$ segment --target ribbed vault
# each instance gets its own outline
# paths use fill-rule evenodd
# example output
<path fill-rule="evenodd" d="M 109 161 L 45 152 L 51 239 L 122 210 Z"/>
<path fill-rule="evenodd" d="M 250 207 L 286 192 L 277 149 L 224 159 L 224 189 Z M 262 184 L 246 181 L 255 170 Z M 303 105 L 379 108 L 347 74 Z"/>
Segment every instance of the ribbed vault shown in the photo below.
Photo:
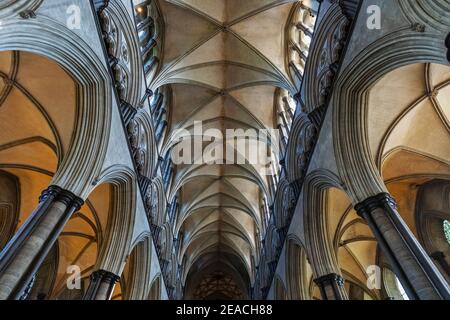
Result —
<path fill-rule="evenodd" d="M 263 143 L 265 147 L 258 150 L 257 160 L 268 159 L 265 163 L 250 161 L 247 154 L 245 163 L 230 163 L 230 155 L 213 151 L 212 142 L 216 145 L 233 145 L 236 140 L 224 139 L 227 129 L 259 130 L 266 129 L 278 129 L 280 120 L 276 105 L 280 103 L 280 91 L 287 97 L 287 101 L 293 110 L 296 106 L 292 96 L 298 89 L 298 78 L 294 78 L 290 67 L 289 40 L 293 15 L 299 12 L 299 6 L 309 5 L 313 1 L 277 0 L 159 0 L 158 9 L 164 21 L 163 52 L 158 71 L 151 84 L 152 91 L 161 90 L 171 93 L 167 117 L 167 129 L 160 154 L 165 157 L 170 150 L 173 158 L 180 146 L 180 140 L 190 145 L 196 136 L 195 121 L 202 121 L 203 133 L 211 139 L 202 143 L 200 148 L 214 160 L 207 164 L 198 159 L 194 164 L 184 163 L 175 166 L 175 175 L 169 191 L 169 203 L 176 197 L 180 205 L 179 213 L 174 222 L 174 237 L 182 239 L 178 259 L 183 268 L 183 279 L 198 277 L 194 273 L 202 272 L 198 265 L 213 266 L 218 270 L 235 270 L 222 277 L 232 277 L 236 283 L 245 283 L 247 293 L 254 279 L 259 253 L 259 242 L 263 239 L 266 220 L 265 213 L 272 202 L 280 168 L 279 157 L 278 137 L 272 130 Z M 255 143 L 258 138 L 248 138 L 246 143 Z M 265 174 L 267 168 L 276 174 L 270 175 Z M 237 140 L 244 141 L 246 137 L 240 136 Z"/>
<path fill-rule="evenodd" d="M 38 203 L 39 196 L 49 185 L 53 176 L 67 155 L 71 142 L 75 124 L 78 116 L 77 85 L 70 75 L 57 63 L 45 57 L 24 51 L 2 51 L 0 56 L 0 185 L 4 190 L 0 199 L 0 244 L 2 248 L 29 217 Z M 35 298 L 39 295 L 44 298 L 67 299 L 80 298 L 81 294 L 80 290 L 67 290 L 66 281 L 68 277 L 67 268 L 74 265 L 79 266 L 84 286 L 96 263 L 99 249 L 104 242 L 103 231 L 107 227 L 110 204 L 113 200 L 111 185 L 106 183 L 98 186 L 91 194 L 81 209 L 73 215 L 66 225 L 51 253 L 36 276 L 36 280 L 29 298 Z M 8 196 L 11 192 L 17 196 L 13 198 Z"/>

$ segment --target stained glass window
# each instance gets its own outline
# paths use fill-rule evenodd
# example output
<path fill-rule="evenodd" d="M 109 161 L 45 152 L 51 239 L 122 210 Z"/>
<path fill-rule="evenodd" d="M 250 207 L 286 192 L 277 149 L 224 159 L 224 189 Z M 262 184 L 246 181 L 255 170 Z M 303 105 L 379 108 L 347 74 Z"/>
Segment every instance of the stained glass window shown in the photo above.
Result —
<path fill-rule="evenodd" d="M 450 245 L 450 221 L 446 220 L 444 220 L 443 224 L 444 234 L 449 245 Z"/>

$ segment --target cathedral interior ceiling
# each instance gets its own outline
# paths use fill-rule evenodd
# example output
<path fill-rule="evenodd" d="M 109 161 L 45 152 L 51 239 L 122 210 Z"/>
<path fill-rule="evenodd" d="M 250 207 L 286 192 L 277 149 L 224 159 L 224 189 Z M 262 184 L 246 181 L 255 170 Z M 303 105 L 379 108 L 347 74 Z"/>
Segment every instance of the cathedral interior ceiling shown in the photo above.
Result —
<path fill-rule="evenodd" d="M 295 85 L 288 68 L 286 25 L 298 1 L 251 0 L 247 1 L 235 0 L 220 1 L 210 0 L 172 0 L 158 2 L 164 21 L 163 52 L 160 70 L 150 86 L 154 88 L 170 84 L 172 95 L 168 135 L 163 150 L 168 150 L 178 142 L 177 129 L 183 128 L 192 132 L 194 121 L 202 121 L 204 129 L 209 128 L 219 129 L 224 135 L 226 129 L 272 129 L 277 127 L 275 102 L 277 90 L 296 92 Z M 256 230 L 261 228 L 260 195 L 267 195 L 268 177 L 260 174 L 258 165 L 178 165 L 175 182 L 171 191 L 171 197 L 180 190 L 183 198 L 180 217 L 176 229 L 184 232 L 184 244 L 179 259 L 187 258 L 187 270 L 203 256 L 209 257 L 203 265 L 220 263 L 225 253 L 238 257 L 235 269 L 245 269 L 250 279 L 255 275 L 250 257 L 256 257 Z"/>
<path fill-rule="evenodd" d="M 292 70 L 292 53 L 308 55 L 309 42 L 302 48 L 294 48 L 290 36 L 305 26 L 293 22 L 300 5 L 316 9 L 317 1 L 277 0 L 154 0 L 163 21 L 162 34 L 158 35 L 157 72 L 146 74 L 153 92 L 164 92 L 167 126 L 159 152 L 161 158 L 179 145 L 183 128 L 195 139 L 195 123 L 202 120 L 202 130 L 215 129 L 225 136 L 227 129 L 278 129 L 280 120 L 279 106 L 286 102 L 294 112 L 296 105 L 292 95 L 299 92 L 303 69 Z M 269 274 L 268 266 L 278 262 L 263 260 L 279 249 L 269 245 L 260 248 L 266 240 L 270 245 L 278 232 L 273 223 L 267 228 L 264 211 L 274 200 L 273 186 L 278 183 L 277 178 L 263 173 L 261 164 L 194 163 L 177 165 L 165 199 L 162 194 L 157 202 L 164 202 L 160 221 L 156 222 L 162 233 L 154 242 L 160 258 L 158 269 L 165 276 L 180 277 L 186 298 L 246 298 L 255 280 L 258 265 L 263 278 Z M 422 238 L 417 209 L 420 204 L 433 212 L 437 197 L 431 184 L 450 180 L 450 67 L 431 63 L 416 63 L 401 67 L 385 75 L 369 91 L 366 114 L 367 129 L 366 136 L 371 154 L 390 194 L 396 199 L 401 217 L 417 238 Z M 10 208 L 17 212 L 17 221 L 5 223 L 13 231 L 0 234 L 0 245 L 5 244 L 36 208 L 41 191 L 47 188 L 74 139 L 73 135 L 80 115 L 78 101 L 79 86 L 64 69 L 47 58 L 27 52 L 6 51 L 0 54 L 0 184 L 19 189 L 16 196 L 5 193 L 0 196 L 1 202 L 15 202 Z M 96 187 L 80 210 L 71 217 L 41 270 L 52 276 L 53 297 L 64 296 L 67 266 L 78 265 L 85 280 L 98 267 L 100 252 L 111 228 L 109 218 L 115 208 L 115 187 L 106 183 Z M 366 298 L 380 299 L 381 292 L 367 288 L 369 266 L 385 264 L 377 242 L 368 225 L 356 212 L 348 195 L 342 188 L 330 187 L 322 198 L 325 232 L 335 252 L 339 270 L 345 279 L 346 292 L 352 292 L 351 285 L 362 289 Z M 285 262 L 287 283 L 283 283 L 279 265 L 273 286 L 278 296 L 286 298 L 297 278 L 290 282 L 290 276 L 302 274 L 308 283 L 310 297 L 320 299 L 320 294 L 313 280 L 315 275 L 300 241 L 296 244 L 289 233 L 285 255 L 297 255 L 296 266 Z M 125 263 L 120 281 L 114 288 L 113 299 L 121 299 L 135 264 Z M 166 207 L 178 196 L 180 207 L 174 225 L 166 221 Z M 268 144 L 273 168 L 280 170 L 279 150 L 272 142 L 279 138 L 273 135 Z M 172 249 L 175 239 L 182 244 L 177 253 Z M 136 93 L 132 104 L 140 98 L 137 93 L 143 84 L 132 88 Z M 313 12 L 306 10 L 302 19 L 312 19 Z M 201 145 L 201 151 L 207 152 L 210 141 Z M 226 154 L 214 159 L 227 162 Z M 154 138 L 147 136 L 145 143 L 151 144 Z M 180 285 L 164 279 L 165 285 Z M 139 0 L 134 3 L 149 5 L 147 1 Z M 437 199 L 448 207 L 447 199 Z M 306 210 L 296 216 L 304 219 Z M 331 146 L 324 154 L 333 154 Z M 259 159 L 267 152 L 259 150 Z M 179 269 L 181 274 L 166 272 Z M 219 143 L 231 143 L 223 140 L 214 140 Z M 305 38 L 297 42 L 305 45 Z M 302 224 L 303 232 L 309 227 Z M 157 154 L 155 145 L 151 153 Z"/>

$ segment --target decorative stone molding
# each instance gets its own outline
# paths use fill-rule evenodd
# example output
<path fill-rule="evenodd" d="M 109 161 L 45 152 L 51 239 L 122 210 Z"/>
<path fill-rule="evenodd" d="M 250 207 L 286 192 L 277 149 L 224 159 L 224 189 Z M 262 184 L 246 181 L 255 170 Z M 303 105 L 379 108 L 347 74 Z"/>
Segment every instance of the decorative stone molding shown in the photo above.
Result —
<path fill-rule="evenodd" d="M 91 273 L 90 278 L 90 284 L 82 300 L 108 300 L 113 290 L 115 284 L 120 280 L 119 276 L 111 272 L 104 270 L 100 269 Z"/>
<path fill-rule="evenodd" d="M 423 25 L 436 29 L 440 31 L 447 32 L 450 24 L 450 10 L 442 10 L 450 7 L 450 0 L 418 0 L 414 1 L 406 0 L 398 0 L 399 4 L 402 11 L 407 20 L 411 22 L 412 25 L 418 22 Z"/>
<path fill-rule="evenodd" d="M 311 113 L 314 109 L 323 107 L 327 102 L 330 96 L 340 61 L 342 57 L 342 52 L 348 37 L 348 32 L 351 22 L 337 1 L 328 10 L 325 14 L 316 30 L 314 39 L 311 44 L 311 51 L 305 71 L 305 82 L 304 95 L 309 98 L 305 102 L 305 107 L 304 112 Z"/>
<path fill-rule="evenodd" d="M 303 192 L 303 210 L 304 214 L 303 218 L 305 237 L 305 247 L 307 250 L 313 272 L 316 276 L 339 272 L 339 266 L 333 245 L 329 237 L 326 221 L 326 213 L 325 204 L 323 200 L 326 190 L 333 187 L 341 189 L 341 183 L 338 177 L 330 171 L 322 170 L 310 172 L 304 181 Z"/>
<path fill-rule="evenodd" d="M 335 273 L 331 273 L 314 279 L 314 281 L 319 288 L 323 299 L 326 300 L 347 300 L 348 298 L 344 286 L 344 281 L 343 277 Z"/>
<path fill-rule="evenodd" d="M 28 18 L 36 16 L 35 12 L 40 6 L 43 2 L 43 0 L 2 0 L 0 4 L 0 20 L 6 19 L 14 16 L 19 15 L 23 18 Z"/>
<path fill-rule="evenodd" d="M 135 224 L 138 188 L 138 183 L 136 180 L 136 173 L 130 168 L 124 166 L 116 165 L 109 168 L 103 172 L 99 179 L 100 184 L 107 182 L 112 185 L 111 197 L 113 199 L 106 230 L 104 231 L 105 237 L 103 243 L 108 244 L 100 246 L 96 268 L 101 269 L 108 270 L 116 274 L 121 274 L 123 266 L 132 247 L 132 238 Z"/>
<path fill-rule="evenodd" d="M 152 182 L 151 187 L 150 187 L 145 195 L 145 204 L 147 209 L 147 213 L 149 217 L 149 218 L 153 223 L 157 223 L 159 224 L 161 223 L 160 218 L 161 214 L 159 213 L 163 210 L 160 210 L 161 204 L 160 198 L 161 194 L 161 190 L 158 187 L 156 179 Z"/>
<path fill-rule="evenodd" d="M 75 121 L 76 126 L 74 130 L 75 134 L 72 138 L 72 143 L 67 154 L 63 158 L 53 178 L 52 184 L 58 185 L 73 192 L 82 198 L 86 198 L 92 188 L 92 182 L 100 172 L 106 153 L 111 123 L 111 89 L 109 85 L 109 76 L 102 61 L 87 43 L 72 31 L 57 22 L 39 14 L 35 19 L 31 19 L 20 23 L 20 28 L 15 24 L 7 23 L 3 24 L 0 34 L 0 50 L 20 50 L 37 53 L 57 62 L 73 77 L 78 86 L 77 95 L 77 111 L 78 117 Z"/>
<path fill-rule="evenodd" d="M 318 278 L 314 279 L 314 281 L 317 285 L 322 287 L 328 285 L 335 284 L 338 286 L 343 287 L 344 285 L 344 279 L 340 275 L 333 273 L 331 274 L 325 275 Z"/>
<path fill-rule="evenodd" d="M 297 202 L 298 193 L 296 193 L 294 188 L 290 185 L 286 179 L 282 179 L 279 184 L 275 198 L 274 207 L 275 220 L 274 222 L 279 234 L 280 244 L 284 242 L 290 223 L 294 214 L 295 207 Z"/>
<path fill-rule="evenodd" d="M 166 206 L 162 184 L 159 178 L 153 179 L 158 162 L 157 157 L 158 153 L 151 114 L 143 108 L 149 105 L 149 99 L 153 94 L 153 90 L 147 89 L 141 97 L 141 89 L 147 62 L 142 62 L 143 56 L 141 51 L 142 43 L 138 43 L 135 31 L 141 32 L 142 23 L 135 25 L 136 17 L 131 18 L 128 14 L 127 10 L 119 0 L 110 0 L 108 1 L 96 1 L 95 5 L 99 19 L 108 56 L 113 80 L 118 98 L 121 102 L 120 110 L 128 137 L 133 160 L 139 179 L 139 186 L 150 226 L 158 257 L 163 251 L 159 243 Z M 153 45 L 149 48 L 146 43 L 144 50 L 152 50 Z M 167 278 L 166 271 L 163 279 Z M 139 32 L 139 39 L 143 38 Z M 153 23 L 147 25 L 151 28 Z"/>
<path fill-rule="evenodd" d="M 139 242 L 134 247 L 129 258 L 130 268 L 125 283 L 127 284 L 124 289 L 123 296 L 125 300 L 146 300 L 150 291 L 152 263 L 152 242 L 150 232 L 146 232 L 139 238 Z"/>
<path fill-rule="evenodd" d="M 283 195 L 283 210 L 286 211 L 290 211 L 295 208 L 296 200 L 295 194 L 293 189 L 291 186 L 287 186 L 284 190 Z"/>
<path fill-rule="evenodd" d="M 111 0 L 98 6 L 98 14 L 103 36 L 115 82 L 115 85 L 120 101 L 124 101 L 133 107 L 137 107 L 141 99 L 142 75 L 142 66 L 139 48 L 135 34 L 135 28 L 132 19 L 128 14 L 127 10 L 121 2 L 117 0 Z"/>
<path fill-rule="evenodd" d="M 295 118 L 292 127 L 286 157 L 286 174 L 287 180 L 291 183 L 298 182 L 302 180 L 306 171 L 315 141 L 317 135 L 317 131 L 315 127 L 311 122 L 306 114 L 301 114 Z"/>
<path fill-rule="evenodd" d="M 145 201 L 148 212 L 149 218 L 153 223 L 161 226 L 164 222 L 167 205 L 164 194 L 164 189 L 162 180 L 158 176 L 152 180 L 151 187 L 147 193 L 145 197 Z"/>
<path fill-rule="evenodd" d="M 153 136 L 153 131 L 149 114 L 143 110 L 139 110 L 133 118 L 129 122 L 126 128 L 131 150 L 137 171 L 139 175 L 147 177 L 152 177 L 157 165 L 157 151 Z M 144 189 L 142 193 L 146 193 Z"/>
<path fill-rule="evenodd" d="M 386 192 L 386 187 L 371 153 L 367 135 L 368 97 L 370 88 L 382 77 L 400 66 L 417 62 L 443 63 L 444 59 L 443 50 L 435 50 L 437 42 L 443 44 L 443 38 L 441 33 L 428 30 L 418 36 L 417 33 L 407 28 L 402 28 L 379 39 L 366 47 L 352 59 L 352 63 L 341 72 L 336 84 L 332 99 L 333 113 L 331 122 L 333 126 L 334 147 L 339 173 L 347 189 L 347 193 L 354 204 L 360 202 L 372 195 Z"/>
<path fill-rule="evenodd" d="M 417 32 L 421 33 L 425 32 L 426 28 L 426 26 L 422 24 L 418 23 L 413 23 L 411 27 L 412 30 Z"/>
<path fill-rule="evenodd" d="M 26 10 L 21 12 L 20 11 L 19 16 L 24 19 L 36 18 L 36 14 L 34 10 Z"/>
<path fill-rule="evenodd" d="M 307 264 L 308 262 L 306 252 L 303 245 L 297 236 L 290 234 L 287 239 L 286 244 L 286 257 L 285 268 L 288 290 L 290 295 L 290 299 L 295 300 L 311 300 L 310 285 L 310 277 L 308 273 L 308 268 Z"/>
<path fill-rule="evenodd" d="M 326 110 L 343 55 L 343 50 L 349 38 L 349 28 L 356 14 L 360 4 L 360 0 L 350 0 L 346 1 L 333 1 L 331 5 L 318 23 L 309 51 L 316 54 L 309 57 L 305 68 L 302 93 L 309 98 L 304 104 L 300 95 L 296 93 L 295 97 L 302 110 L 296 114 L 291 129 L 285 157 L 285 176 L 291 187 L 293 192 L 297 197 L 302 187 L 306 182 L 304 181 L 318 133 L 322 124 Z M 277 262 L 290 224 L 290 220 L 284 227 L 278 223 L 285 219 L 280 219 L 280 213 L 285 212 L 290 202 L 280 195 L 284 190 L 277 193 L 276 199 L 283 201 L 284 205 L 274 208 L 280 241 L 276 246 L 274 255 Z M 315 255 L 319 265 L 323 262 L 325 270 L 316 270 L 317 275 L 338 271 L 336 256 L 328 257 L 323 249 Z M 320 221 L 315 224 L 322 232 L 318 242 L 311 245 L 320 249 L 326 238 Z M 264 252 L 272 252 L 266 241 L 264 245 L 268 250 Z M 261 282 L 259 287 L 265 288 L 265 283 Z M 269 272 L 268 276 L 271 280 L 274 276 Z M 262 270 L 258 268 L 258 274 L 261 274 Z M 266 258 L 270 260 L 270 254 Z M 339 186 L 338 182 L 333 183 Z M 291 192 L 287 192 L 286 197 Z"/>
<path fill-rule="evenodd" d="M 363 2 L 360 0 L 338 0 L 339 4 L 342 9 L 343 12 L 348 19 L 353 20 L 356 16 L 358 9 L 359 5 Z M 337 0 L 332 0 L 335 1 Z"/>
<path fill-rule="evenodd" d="M 154 89 L 158 88 L 160 86 L 153 83 L 156 79 L 155 78 L 162 67 L 160 61 L 162 61 L 164 42 L 164 32 L 165 28 L 164 23 L 164 19 L 159 7 L 158 1 L 145 1 L 135 5 L 135 13 L 136 29 L 140 35 L 141 57 L 142 55 L 144 75 L 148 86 Z"/>

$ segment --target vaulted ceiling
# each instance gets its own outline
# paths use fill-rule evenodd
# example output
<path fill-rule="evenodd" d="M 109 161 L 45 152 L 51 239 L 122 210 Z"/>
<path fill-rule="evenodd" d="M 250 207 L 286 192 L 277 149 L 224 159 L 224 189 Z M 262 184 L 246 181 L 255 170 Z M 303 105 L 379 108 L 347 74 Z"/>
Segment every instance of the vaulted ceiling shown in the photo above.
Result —
<path fill-rule="evenodd" d="M 450 68 L 443 65 L 417 63 L 398 68 L 384 76 L 370 91 L 367 120 L 369 125 L 368 136 L 372 151 L 389 192 L 396 199 L 402 218 L 413 233 L 419 239 L 419 229 L 425 228 L 418 219 L 417 195 L 420 187 L 436 179 L 448 180 L 450 176 L 450 133 L 449 118 Z M 347 284 L 351 282 L 365 290 L 364 299 L 379 298 L 377 292 L 366 287 L 372 265 L 384 266 L 388 264 L 380 254 L 376 240 L 366 222 L 358 216 L 345 192 L 332 187 L 327 193 L 327 228 L 333 241 L 341 271 L 347 280 Z M 396 292 L 396 298 L 403 299 Z"/>
<path fill-rule="evenodd" d="M 181 128 L 193 133 L 194 121 L 203 121 L 203 131 L 215 128 L 216 136 L 225 135 L 227 129 L 275 129 L 279 123 L 276 105 L 280 95 L 297 92 L 298 80 L 294 79 L 289 68 L 289 29 L 287 24 L 302 2 L 294 0 L 159 0 L 158 5 L 164 20 L 163 51 L 160 69 L 151 85 L 153 89 L 163 86 L 170 86 L 171 95 L 169 129 L 163 147 L 162 155 L 179 143 Z M 245 282 L 248 287 L 254 276 L 255 267 L 258 263 L 257 243 L 263 235 L 262 224 L 261 199 L 266 197 L 270 203 L 273 196 L 269 191 L 272 177 L 264 174 L 262 164 L 224 164 L 217 160 L 215 164 L 182 164 L 177 166 L 176 175 L 170 193 L 172 199 L 178 191 L 181 195 L 181 208 L 175 231 L 182 231 L 184 239 L 179 259 L 186 262 L 184 278 L 195 277 L 194 273 L 210 268 L 223 271 L 225 264 L 242 276 L 236 283 Z M 273 142 L 278 140 L 275 135 L 271 135 L 268 143 L 271 147 L 268 154 L 275 170 L 279 169 L 278 149 Z M 225 159 L 225 155 L 211 153 L 214 160 Z M 210 138 L 213 142 L 223 143 L 219 138 Z M 311 1 L 303 1 L 304 5 L 311 5 Z M 289 99 L 294 109 L 296 103 Z M 208 143 L 203 143 L 204 151 Z M 260 159 L 265 154 L 261 150 Z"/>
<path fill-rule="evenodd" d="M 402 217 L 417 238 L 420 239 L 418 230 L 423 226 L 417 225 L 417 194 L 421 186 L 435 179 L 449 180 L 450 176 L 450 67 L 442 65 L 429 63 L 416 63 L 396 69 L 385 76 L 371 89 L 369 104 L 369 135 L 372 151 L 377 160 L 388 190 L 397 200 Z"/>
<path fill-rule="evenodd" d="M 41 192 L 47 188 L 62 159 L 66 153 L 72 137 L 77 109 L 77 87 L 74 81 L 57 63 L 39 55 L 26 52 L 5 51 L 0 53 L 0 176 L 7 174 L 15 177 L 18 181 L 17 200 L 17 212 L 2 212 L 0 216 L 0 226 L 13 219 L 14 225 L 12 232 L 0 232 L 0 243 L 5 243 L 27 219 L 36 207 Z M 102 242 L 102 232 L 106 227 L 108 217 L 111 185 L 103 184 L 94 191 L 81 209 L 72 216 L 60 236 L 56 247 L 41 270 L 42 286 L 54 292 L 46 291 L 47 297 L 63 297 L 66 291 L 67 265 L 77 265 L 81 268 L 82 276 L 87 277 L 92 270 L 96 261 L 99 247 Z M 58 262 L 55 268 L 53 259 Z M 36 289 L 43 288 L 36 284 Z M 46 265 L 54 266 L 47 269 Z"/>

